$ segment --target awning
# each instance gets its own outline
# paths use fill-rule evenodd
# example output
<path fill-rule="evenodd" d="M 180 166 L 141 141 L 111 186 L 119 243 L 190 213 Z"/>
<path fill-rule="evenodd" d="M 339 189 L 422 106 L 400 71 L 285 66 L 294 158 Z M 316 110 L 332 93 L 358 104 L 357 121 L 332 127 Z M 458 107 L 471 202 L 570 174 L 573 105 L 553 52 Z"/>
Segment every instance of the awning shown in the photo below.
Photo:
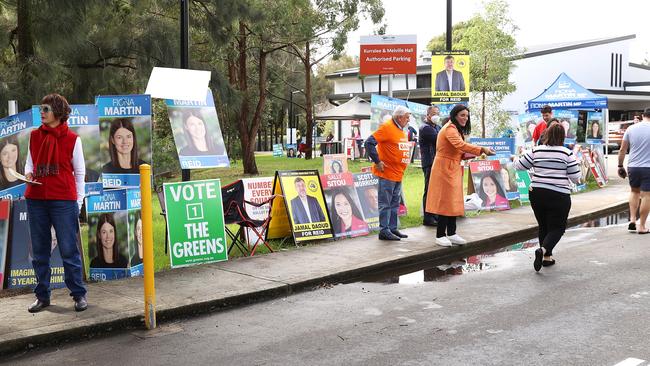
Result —
<path fill-rule="evenodd" d="M 314 120 L 355 120 L 370 119 L 370 103 L 367 101 L 356 96 L 347 102 L 331 109 L 318 114 L 314 116 Z"/>
<path fill-rule="evenodd" d="M 538 111 L 545 105 L 549 105 L 553 108 L 564 109 L 600 109 L 608 107 L 608 102 L 606 97 L 594 93 L 583 87 L 574 81 L 564 73 L 561 73 L 551 86 L 538 96 L 528 102 L 528 111 Z"/>

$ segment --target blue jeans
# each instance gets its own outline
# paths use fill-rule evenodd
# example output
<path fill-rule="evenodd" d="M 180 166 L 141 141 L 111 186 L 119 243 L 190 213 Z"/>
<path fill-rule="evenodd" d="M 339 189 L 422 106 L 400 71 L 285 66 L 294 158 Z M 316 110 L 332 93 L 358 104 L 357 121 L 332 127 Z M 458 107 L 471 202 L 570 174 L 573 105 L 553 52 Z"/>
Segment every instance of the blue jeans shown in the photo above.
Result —
<path fill-rule="evenodd" d="M 378 197 L 379 219 L 379 223 L 380 233 L 389 234 L 391 230 L 396 230 L 398 225 L 398 212 L 401 194 L 401 182 L 395 182 L 378 177 L 379 183 Z"/>
<path fill-rule="evenodd" d="M 50 287 L 51 270 L 50 261 L 52 246 L 51 226 L 53 226 L 56 233 L 57 245 L 63 261 L 65 282 L 73 298 L 78 298 L 86 295 L 86 290 L 83 280 L 83 270 L 81 256 L 77 243 L 79 231 L 79 224 L 78 219 L 79 209 L 76 201 L 68 200 L 43 200 L 27 199 L 28 218 L 32 243 L 33 259 L 32 263 L 37 280 L 37 284 L 34 290 L 36 297 L 41 300 L 49 300 L 51 292 Z"/>

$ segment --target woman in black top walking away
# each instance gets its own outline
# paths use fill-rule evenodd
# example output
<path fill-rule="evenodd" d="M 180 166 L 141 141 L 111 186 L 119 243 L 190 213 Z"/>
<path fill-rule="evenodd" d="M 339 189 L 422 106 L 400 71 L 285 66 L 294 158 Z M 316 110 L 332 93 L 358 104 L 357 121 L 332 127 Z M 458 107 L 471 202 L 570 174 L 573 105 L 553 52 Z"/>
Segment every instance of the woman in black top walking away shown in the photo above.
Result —
<path fill-rule="evenodd" d="M 581 177 L 580 169 L 573 152 L 564 146 L 565 130 L 560 124 L 553 124 L 545 131 L 543 139 L 540 145 L 527 152 L 515 161 L 515 168 L 519 170 L 527 170 L 534 168 L 531 181 L 530 199 L 532 208 L 539 226 L 538 238 L 541 247 L 535 251 L 534 270 L 539 271 L 542 266 L 549 266 L 555 264 L 552 254 L 554 248 L 566 231 L 568 215 L 571 207 L 570 188 L 570 181 L 577 183 Z"/>

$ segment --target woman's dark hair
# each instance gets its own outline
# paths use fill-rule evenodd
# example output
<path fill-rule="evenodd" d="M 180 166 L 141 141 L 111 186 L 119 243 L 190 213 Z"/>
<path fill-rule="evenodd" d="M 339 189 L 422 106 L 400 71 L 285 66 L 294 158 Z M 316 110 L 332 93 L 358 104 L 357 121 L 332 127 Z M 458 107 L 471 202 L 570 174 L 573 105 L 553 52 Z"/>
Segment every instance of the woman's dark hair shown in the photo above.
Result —
<path fill-rule="evenodd" d="M 602 135 L 600 127 L 600 123 L 597 121 L 593 121 L 591 124 L 590 128 L 589 135 L 592 135 L 592 137 L 597 138 L 603 137 L 602 136 Z M 598 132 L 596 136 L 593 136 L 593 127 L 595 125 L 599 126 L 598 127 Z"/>
<path fill-rule="evenodd" d="M 119 128 L 124 128 L 130 131 L 133 135 L 133 147 L 131 151 L 131 157 L 130 161 L 131 165 L 131 168 L 137 168 L 138 158 L 138 152 L 137 137 L 135 131 L 134 126 L 131 120 L 126 118 L 115 118 L 111 123 L 109 133 L 109 151 L 111 160 L 111 164 L 115 167 L 120 167 L 116 148 L 113 142 L 114 135 Z"/>
<path fill-rule="evenodd" d="M 120 255 L 119 252 L 119 248 L 117 231 L 113 215 L 112 213 L 102 213 L 99 217 L 97 224 L 96 233 L 96 243 L 97 257 L 101 259 L 106 264 L 106 259 L 104 258 L 101 237 L 101 228 L 103 224 L 107 223 L 111 225 L 114 230 L 114 243 L 112 253 L 112 257 L 113 263 L 117 261 Z"/>
<path fill-rule="evenodd" d="M 20 158 L 20 150 L 17 137 L 13 135 L 0 140 L 0 152 L 9 144 L 15 145 L 17 149 L 17 153 L 16 170 L 17 172 L 22 174 L 24 170 L 23 164 Z M 4 173 L 4 169 L 0 169 L 1 170 L 0 179 L 0 186 L 3 187 L 10 184 L 9 180 L 7 178 Z"/>
<path fill-rule="evenodd" d="M 469 114 L 469 109 L 467 106 L 460 104 L 456 104 L 450 112 L 448 120 L 455 126 L 462 135 L 469 135 L 471 131 L 471 120 Z M 468 110 L 468 119 L 466 124 L 463 128 L 457 121 L 457 115 L 464 110 Z"/>
<path fill-rule="evenodd" d="M 332 191 L 331 199 L 330 204 L 330 211 L 332 222 L 332 226 L 336 233 L 341 227 L 341 220 L 336 212 L 335 200 L 338 195 L 343 195 L 348 201 L 351 207 L 353 216 L 354 216 L 360 219 L 363 217 L 360 212 L 357 206 L 351 196 L 348 190 L 344 188 L 339 188 Z"/>
<path fill-rule="evenodd" d="M 503 188 L 498 182 L 497 176 L 495 171 L 487 171 L 481 178 L 479 186 L 479 190 L 478 194 L 481 199 L 482 199 L 484 203 L 486 202 L 488 198 L 486 193 L 484 192 L 483 187 L 483 183 L 486 178 L 491 178 L 494 183 L 497 189 L 497 195 L 501 195 L 500 196 L 505 198 L 506 196 L 504 192 Z"/>
<path fill-rule="evenodd" d="M 552 146 L 563 146 L 565 138 L 565 132 L 564 127 L 560 124 L 553 124 L 545 130 L 542 143 L 543 145 Z"/>
<path fill-rule="evenodd" d="M 343 172 L 343 168 L 341 163 L 337 160 L 333 160 L 331 164 L 331 168 L 330 168 L 332 173 L 342 173 Z M 336 164 L 338 166 L 338 170 L 339 171 L 335 172 L 334 166 L 335 167 Z"/>
<path fill-rule="evenodd" d="M 66 98 L 56 93 L 51 93 L 42 98 L 41 104 L 46 104 L 51 105 L 54 117 L 62 122 L 62 123 L 67 121 L 71 112 L 71 109 L 68 102 Z"/>
<path fill-rule="evenodd" d="M 187 120 L 191 117 L 194 117 L 200 120 L 203 124 L 206 134 L 204 138 L 206 143 L 207 151 L 211 152 L 216 151 L 216 147 L 214 141 L 209 136 L 208 130 L 204 120 L 201 116 L 201 109 L 185 109 L 182 114 L 182 118 L 183 130 L 185 134 L 185 138 L 188 144 L 193 150 L 198 151 L 197 147 L 194 144 L 194 142 L 186 127 Z"/>
<path fill-rule="evenodd" d="M 134 235 L 134 241 L 136 245 L 136 249 L 138 244 L 137 235 L 137 222 L 140 221 L 141 221 L 141 213 L 140 211 L 136 211 L 134 215 L 133 225 L 134 225 L 133 233 Z"/>

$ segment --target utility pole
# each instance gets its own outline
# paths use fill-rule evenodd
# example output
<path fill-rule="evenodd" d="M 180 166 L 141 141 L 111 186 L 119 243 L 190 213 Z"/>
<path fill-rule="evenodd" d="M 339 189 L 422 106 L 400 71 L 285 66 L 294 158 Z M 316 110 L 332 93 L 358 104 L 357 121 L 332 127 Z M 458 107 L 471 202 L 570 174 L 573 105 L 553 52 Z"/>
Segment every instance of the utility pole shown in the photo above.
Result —
<path fill-rule="evenodd" d="M 180 0 L 180 22 L 181 20 L 180 29 L 181 32 L 180 37 L 181 65 L 181 69 L 189 69 L 189 0 Z M 182 181 L 191 181 L 191 169 L 182 169 Z"/>
<path fill-rule="evenodd" d="M 447 51 L 451 51 L 452 49 L 452 0 L 447 0 L 447 6 L 446 33 L 446 47 Z"/>

